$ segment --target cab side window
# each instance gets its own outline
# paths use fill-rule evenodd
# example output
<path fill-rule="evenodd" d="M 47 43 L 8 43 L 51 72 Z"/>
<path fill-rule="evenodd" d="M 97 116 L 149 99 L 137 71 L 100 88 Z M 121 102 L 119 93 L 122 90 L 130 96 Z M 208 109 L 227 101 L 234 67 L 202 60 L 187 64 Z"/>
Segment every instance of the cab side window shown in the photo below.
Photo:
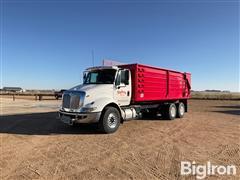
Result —
<path fill-rule="evenodd" d="M 129 71 L 127 70 L 122 70 L 121 73 L 121 83 L 126 84 L 124 85 L 129 85 Z"/>
<path fill-rule="evenodd" d="M 115 84 L 117 86 L 122 85 L 120 84 L 129 85 L 129 71 L 127 70 L 120 70 L 118 73 L 117 78 Z"/>

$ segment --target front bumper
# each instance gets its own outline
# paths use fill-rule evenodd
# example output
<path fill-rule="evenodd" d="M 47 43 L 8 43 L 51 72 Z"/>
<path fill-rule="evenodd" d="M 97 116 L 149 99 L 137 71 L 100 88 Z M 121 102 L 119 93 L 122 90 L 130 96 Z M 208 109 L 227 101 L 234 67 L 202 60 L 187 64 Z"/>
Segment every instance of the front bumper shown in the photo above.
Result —
<path fill-rule="evenodd" d="M 71 124 L 76 123 L 94 123 L 98 122 L 100 118 L 101 112 L 82 113 L 72 112 L 67 112 L 60 110 L 59 111 L 59 118 L 65 123 Z M 64 117 L 70 117 L 71 120 L 69 122 L 63 121 Z"/>

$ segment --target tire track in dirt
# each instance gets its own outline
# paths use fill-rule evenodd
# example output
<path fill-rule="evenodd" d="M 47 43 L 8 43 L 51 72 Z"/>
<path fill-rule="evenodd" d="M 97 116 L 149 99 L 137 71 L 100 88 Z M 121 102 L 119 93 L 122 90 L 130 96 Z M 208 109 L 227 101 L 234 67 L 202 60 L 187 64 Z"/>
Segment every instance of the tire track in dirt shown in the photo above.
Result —
<path fill-rule="evenodd" d="M 4 173 L 4 179 L 31 179 L 35 178 L 44 179 L 161 179 L 165 180 L 180 179 L 195 179 L 195 176 L 179 176 L 180 161 L 183 160 L 195 161 L 199 163 L 204 163 L 208 160 L 218 163 L 227 163 L 234 162 L 239 166 L 239 146 L 233 144 L 233 138 L 239 134 L 237 130 L 238 120 L 234 115 L 223 115 L 219 113 L 211 113 L 211 106 L 215 106 L 215 102 L 209 101 L 195 101 L 190 104 L 190 113 L 187 114 L 184 119 L 177 119 L 174 121 L 151 121 L 143 120 L 126 122 L 122 125 L 117 133 L 109 135 L 97 134 L 75 134 L 76 130 L 71 134 L 64 134 L 64 131 L 58 131 L 54 121 L 50 122 L 44 120 L 42 130 L 37 131 L 46 135 L 26 135 L 0 134 L 5 136 L 4 145 L 4 158 L 5 162 Z M 17 128 L 27 121 L 23 121 L 16 126 L 12 126 L 9 130 L 11 133 L 11 128 Z M 55 135 L 45 134 L 49 132 L 61 132 Z M 219 175 L 208 179 L 222 178 Z M 70 131 L 67 127 L 65 131 Z M 0 164 L 3 164 L 2 159 Z M 59 127 L 63 130 L 65 128 Z"/>
<path fill-rule="evenodd" d="M 233 164 L 237 166 L 240 166 L 240 145 L 236 144 L 227 145 L 220 145 L 216 150 L 216 152 L 210 155 L 216 162 L 228 165 Z"/>
<path fill-rule="evenodd" d="M 171 155 L 169 159 L 170 159 L 171 163 L 170 165 L 169 174 L 171 178 L 171 179 L 175 179 L 177 180 L 179 179 L 181 175 L 180 174 L 180 161 L 181 157 L 180 157 L 181 155 L 180 150 L 175 146 L 174 145 L 170 154 Z"/>
<path fill-rule="evenodd" d="M 23 143 L 22 145 L 18 146 L 18 152 L 14 151 L 15 149 L 16 148 L 11 148 L 11 151 L 5 153 L 11 153 L 7 155 L 3 154 L 3 160 L 6 159 L 5 161 L 8 162 L 4 165 L 6 165 L 4 169 L 3 178 L 10 179 L 14 179 L 14 176 L 11 175 L 15 174 L 18 174 L 17 177 L 20 176 L 24 176 L 26 179 L 29 175 L 27 174 L 29 173 L 35 176 L 36 172 L 32 174 L 31 170 L 28 168 L 30 163 L 30 161 L 28 161 L 29 153 L 29 152 L 33 152 L 34 148 L 38 146 L 38 144 L 46 143 L 48 141 L 43 139 L 45 138 L 41 138 L 37 140 L 39 141 L 35 141 L 35 143 Z M 9 156 L 15 155 L 15 158 L 9 158 Z M 6 168 L 7 166 L 11 166 L 11 168 Z M 8 160 L 11 159 L 11 161 Z"/>
<path fill-rule="evenodd" d="M 145 161 L 143 161 L 140 167 L 144 167 L 144 171 L 146 171 L 150 174 L 155 174 L 153 175 L 157 178 L 164 178 L 168 179 L 169 177 L 170 176 L 166 173 L 159 173 L 162 171 L 158 171 L 158 169 L 156 166 L 156 162 L 153 163 L 148 166 L 149 163 Z M 164 147 L 160 144 L 165 143 L 170 143 L 165 140 L 165 139 L 169 138 L 169 135 L 162 139 L 160 140 L 162 141 L 156 141 L 156 140 L 153 136 L 153 141 L 152 139 L 148 137 L 148 132 L 147 134 L 145 129 L 145 138 L 148 138 L 151 143 L 148 144 L 151 146 L 151 150 L 152 150 Z M 147 150 L 143 147 L 139 146 L 138 149 L 135 149 L 134 154 L 137 154 L 139 157 L 136 159 L 143 159 L 145 158 L 141 158 L 141 154 L 141 152 L 143 152 Z M 125 156 L 127 157 L 122 158 L 129 163 L 130 162 L 134 162 L 131 158 L 131 160 L 128 160 L 129 156 Z M 181 133 L 181 131 L 172 131 L 175 133 L 171 133 L 171 136 L 178 135 L 176 134 Z M 183 127 L 185 128 L 189 127 L 181 123 L 180 127 L 182 128 L 182 131 L 184 131 Z M 174 128 L 177 129 L 179 128 L 179 125 L 178 125 Z M 151 129 L 151 133 L 153 132 L 153 128 L 149 128 Z M 138 165 L 139 163 L 140 162 L 135 162 L 135 164 Z M 165 162 L 163 163 L 161 162 L 160 164 L 165 164 Z M 157 154 L 161 154 L 163 153 L 159 153 Z M 178 170 L 179 169 L 175 170 L 178 171 Z M 163 159 L 165 158 L 160 158 Z M 129 139 L 131 139 L 130 137 Z"/>

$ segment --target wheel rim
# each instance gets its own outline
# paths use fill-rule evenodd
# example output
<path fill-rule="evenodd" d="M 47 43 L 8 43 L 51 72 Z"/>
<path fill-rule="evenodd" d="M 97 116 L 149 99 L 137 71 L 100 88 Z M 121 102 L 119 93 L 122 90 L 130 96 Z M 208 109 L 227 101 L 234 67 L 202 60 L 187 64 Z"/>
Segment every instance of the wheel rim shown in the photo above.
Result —
<path fill-rule="evenodd" d="M 185 110 L 184 111 L 184 106 L 185 105 L 181 104 L 180 103 L 179 110 L 180 115 L 183 115 Z"/>
<path fill-rule="evenodd" d="M 170 111 L 171 117 L 175 117 L 176 115 L 176 108 L 173 106 L 172 105 Z"/>
<path fill-rule="evenodd" d="M 107 120 L 108 120 L 108 126 L 111 128 L 115 128 L 117 125 L 117 118 L 116 114 L 112 113 L 110 113 Z"/>

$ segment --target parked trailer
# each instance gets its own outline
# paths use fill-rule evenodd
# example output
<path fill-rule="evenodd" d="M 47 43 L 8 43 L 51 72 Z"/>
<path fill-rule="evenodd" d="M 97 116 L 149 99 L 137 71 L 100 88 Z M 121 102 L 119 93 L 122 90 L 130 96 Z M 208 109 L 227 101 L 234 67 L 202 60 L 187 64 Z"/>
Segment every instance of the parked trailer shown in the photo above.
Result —
<path fill-rule="evenodd" d="M 110 66 L 103 66 L 88 68 L 84 73 L 83 84 L 64 92 L 63 96 L 62 105 L 59 111 L 59 115 L 62 121 L 71 125 L 78 123 L 98 123 L 100 130 L 106 133 L 111 133 L 117 130 L 122 121 L 139 118 L 143 116 L 155 116 L 160 114 L 167 119 L 174 119 L 177 117 L 182 118 L 187 110 L 187 101 L 190 97 L 191 83 L 191 74 L 155 67 L 138 64 L 126 64 L 128 65 Z"/>

